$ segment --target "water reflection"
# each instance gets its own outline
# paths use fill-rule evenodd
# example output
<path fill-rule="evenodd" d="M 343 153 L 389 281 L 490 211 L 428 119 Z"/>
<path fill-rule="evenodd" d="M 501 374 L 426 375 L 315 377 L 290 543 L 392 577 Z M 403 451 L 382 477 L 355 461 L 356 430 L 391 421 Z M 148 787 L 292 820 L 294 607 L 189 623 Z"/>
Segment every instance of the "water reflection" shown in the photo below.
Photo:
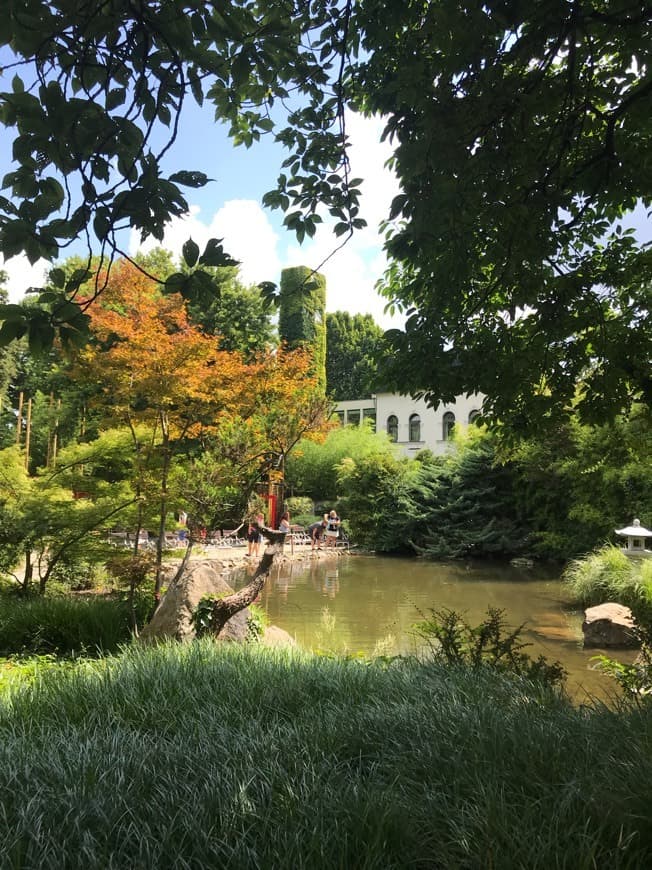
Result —
<path fill-rule="evenodd" d="M 438 564 L 419 560 L 365 556 L 343 556 L 338 558 L 274 566 L 260 599 L 270 621 L 289 632 L 303 648 L 372 655 L 416 652 L 417 647 L 412 628 L 415 622 L 428 615 L 431 609 L 447 608 L 461 612 L 470 623 L 478 623 L 485 617 L 488 606 L 504 610 L 507 621 L 513 627 L 523 624 L 523 639 L 531 645 L 526 651 L 535 657 L 540 653 L 551 659 L 560 659 L 569 673 L 569 688 L 580 700 L 591 694 L 605 697 L 613 691 L 613 683 L 595 670 L 591 660 L 600 650 L 584 650 L 582 646 L 582 611 L 572 607 L 557 575 L 547 570 L 529 570 L 494 564 Z M 245 571 L 233 578 L 235 586 L 247 582 Z M 630 662 L 635 654 L 618 652 L 617 657 Z"/>

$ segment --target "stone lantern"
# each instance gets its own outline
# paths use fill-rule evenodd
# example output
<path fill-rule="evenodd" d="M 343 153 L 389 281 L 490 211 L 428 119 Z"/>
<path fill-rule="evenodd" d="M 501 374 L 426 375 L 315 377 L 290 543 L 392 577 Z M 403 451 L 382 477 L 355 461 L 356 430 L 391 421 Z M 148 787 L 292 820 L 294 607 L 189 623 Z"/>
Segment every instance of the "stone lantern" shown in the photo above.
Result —
<path fill-rule="evenodd" d="M 652 531 L 649 530 L 642 526 L 639 519 L 634 519 L 631 526 L 615 530 L 618 535 L 627 538 L 627 545 L 624 549 L 626 555 L 638 556 L 636 555 L 652 556 L 652 551 L 647 550 L 645 545 L 648 538 L 652 538 Z"/>

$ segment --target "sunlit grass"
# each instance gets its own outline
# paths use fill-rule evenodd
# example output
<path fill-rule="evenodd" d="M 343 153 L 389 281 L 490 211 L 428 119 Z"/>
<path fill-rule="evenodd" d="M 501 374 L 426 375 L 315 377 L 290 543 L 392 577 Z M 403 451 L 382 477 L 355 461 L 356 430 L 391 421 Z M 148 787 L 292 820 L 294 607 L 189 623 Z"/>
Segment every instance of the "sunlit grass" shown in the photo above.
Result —
<path fill-rule="evenodd" d="M 504 675 L 403 661 L 383 665 L 247 646 L 202 642 L 149 649 L 127 648 L 122 655 L 64 671 L 47 670 L 23 689 L 11 688 L 0 702 L 0 867 L 15 868 L 318 868 L 542 868 L 645 867 L 652 856 L 652 830 L 647 822 L 652 795 L 651 714 L 577 709 L 558 696 Z"/>
<path fill-rule="evenodd" d="M 630 558 L 620 548 L 609 545 L 605 546 L 583 558 L 572 561 L 565 569 L 563 578 L 568 584 L 570 592 L 577 601 L 585 605 L 592 605 L 610 601 L 614 601 L 627 605 L 652 604 L 652 558 Z"/>

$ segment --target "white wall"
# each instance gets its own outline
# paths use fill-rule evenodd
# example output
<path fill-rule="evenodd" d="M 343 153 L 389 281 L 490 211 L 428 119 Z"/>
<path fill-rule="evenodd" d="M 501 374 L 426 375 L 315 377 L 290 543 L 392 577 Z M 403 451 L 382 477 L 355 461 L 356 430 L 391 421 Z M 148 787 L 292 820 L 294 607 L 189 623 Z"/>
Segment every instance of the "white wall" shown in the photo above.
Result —
<path fill-rule="evenodd" d="M 436 454 L 444 454 L 450 447 L 452 443 L 444 438 L 444 416 L 448 411 L 454 414 L 456 424 L 468 425 L 470 413 L 474 411 L 479 412 L 482 406 L 482 396 L 476 395 L 470 397 L 460 396 L 452 403 L 441 405 L 435 410 L 427 406 L 425 401 L 390 393 L 378 393 L 375 397 L 377 431 L 387 431 L 387 419 L 394 414 L 398 420 L 398 431 L 397 444 L 403 454 L 409 456 L 414 456 L 419 450 L 427 448 Z M 360 416 L 362 420 L 362 409 L 371 407 L 374 400 L 365 399 L 352 401 L 340 402 L 336 405 L 338 410 L 347 412 L 352 409 L 361 409 Z M 420 419 L 420 441 L 409 441 L 409 419 L 414 414 L 418 414 Z"/>

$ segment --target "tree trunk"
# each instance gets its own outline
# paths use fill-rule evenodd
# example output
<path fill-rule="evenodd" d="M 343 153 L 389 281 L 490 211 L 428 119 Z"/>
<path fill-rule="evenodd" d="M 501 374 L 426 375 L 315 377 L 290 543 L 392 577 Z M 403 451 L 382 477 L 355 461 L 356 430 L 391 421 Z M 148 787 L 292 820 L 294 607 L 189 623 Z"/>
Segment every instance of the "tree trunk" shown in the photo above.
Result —
<path fill-rule="evenodd" d="M 237 592 L 230 596 L 216 599 L 213 605 L 211 625 L 211 631 L 216 637 L 220 633 L 227 621 L 234 615 L 253 603 L 263 588 L 275 559 L 282 551 L 285 533 L 261 527 L 260 530 L 269 542 L 266 547 L 264 554 L 250 583 Z"/>
<path fill-rule="evenodd" d="M 164 544 L 168 507 L 168 478 L 170 463 L 170 447 L 167 421 L 161 420 L 161 426 L 163 437 L 162 447 L 163 457 L 163 462 L 161 476 L 161 491 L 158 535 L 156 545 L 156 557 L 154 598 L 156 606 L 160 601 L 161 596 L 160 592 L 162 581 L 162 557 Z"/>
<path fill-rule="evenodd" d="M 31 585 L 33 577 L 33 567 L 31 547 L 25 549 L 25 565 L 22 583 L 22 592 L 27 593 Z"/>

